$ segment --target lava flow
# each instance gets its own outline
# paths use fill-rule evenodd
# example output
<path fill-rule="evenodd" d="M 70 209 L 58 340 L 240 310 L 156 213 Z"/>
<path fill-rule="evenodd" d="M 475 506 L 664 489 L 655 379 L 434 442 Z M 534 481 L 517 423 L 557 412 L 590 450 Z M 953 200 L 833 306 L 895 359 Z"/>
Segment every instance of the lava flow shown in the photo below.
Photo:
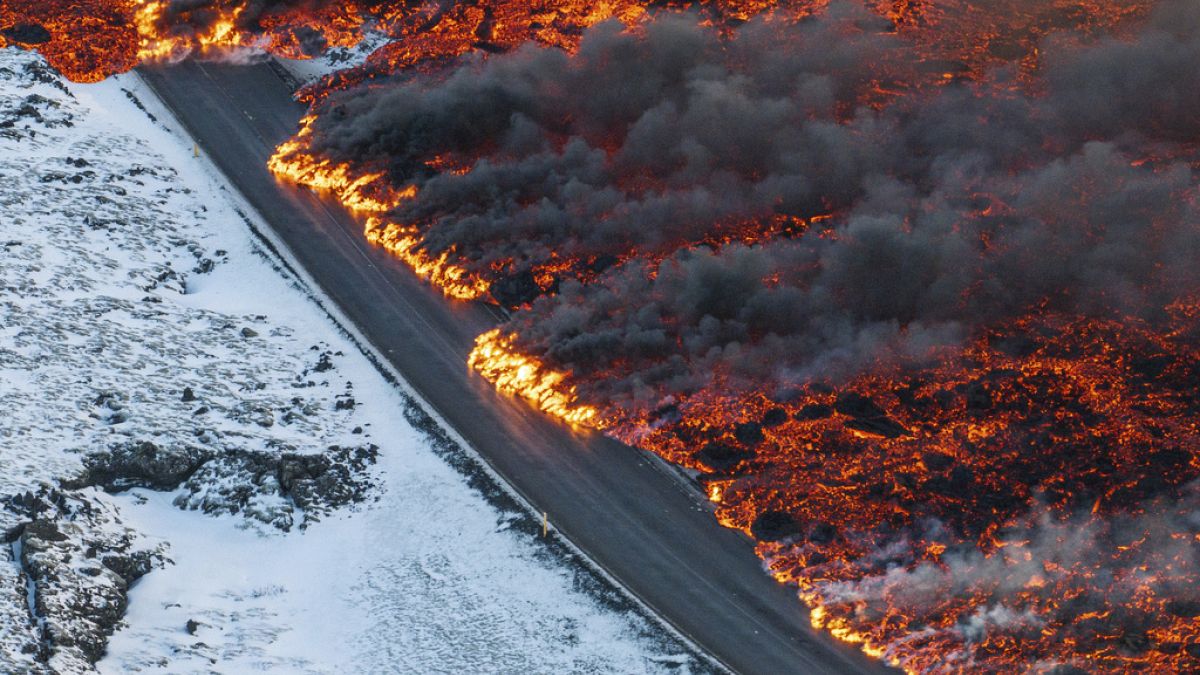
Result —
<path fill-rule="evenodd" d="M 285 1 L 250 19 L 227 1 L 215 15 L 161 12 L 162 3 L 47 3 L 58 12 L 0 14 L 5 40 L 38 47 L 78 80 L 217 44 L 302 54 L 312 44 L 342 44 L 369 25 L 396 38 L 359 67 L 330 76 L 300 94 L 313 105 L 298 134 L 270 160 L 276 175 L 326 192 L 363 217 L 365 234 L 454 298 L 489 300 L 515 310 L 504 325 L 479 337 L 469 365 L 493 384 L 573 426 L 600 430 L 695 470 L 723 524 L 753 536 L 766 568 L 811 606 L 813 625 L 911 672 L 1194 672 L 1200 670 L 1200 185 L 1200 4 L 1186 0 L 967 0 L 528 4 L 497 2 L 342 5 Z M 65 38 L 89 27 L 100 50 L 64 50 Z M 93 23 L 71 24 L 66 9 L 80 7 Z"/>
<path fill-rule="evenodd" d="M 377 23 L 374 13 L 362 3 L 309 0 L 204 0 L 183 2 L 179 0 L 46 0 L 42 2 L 0 2 L 0 46 L 16 45 L 37 48 L 55 69 L 76 82 L 98 82 L 113 74 L 125 72 L 144 62 L 176 60 L 194 54 L 228 57 L 239 52 L 251 54 L 263 51 L 289 58 L 306 58 L 332 47 L 350 46 L 361 40 L 369 24 Z"/>
<path fill-rule="evenodd" d="M 1096 39 L 1077 31 L 1045 45 L 1036 58 L 940 88 L 900 71 L 854 70 L 858 63 L 800 56 L 781 72 L 829 69 L 863 107 L 849 110 L 832 95 L 822 112 L 791 115 L 771 85 L 777 72 L 730 42 L 731 63 L 695 47 L 680 50 L 726 70 L 706 71 L 682 89 L 721 96 L 677 96 L 647 58 L 622 73 L 627 90 L 646 80 L 669 93 L 621 108 L 565 105 L 568 135 L 521 102 L 512 105 L 549 142 L 526 149 L 509 144 L 505 125 L 470 143 L 485 150 L 466 173 L 415 179 L 426 191 L 400 210 L 437 242 L 450 227 L 460 263 L 500 281 L 558 255 L 557 280 L 528 295 L 505 327 L 481 337 L 470 364 L 498 386 L 571 423 L 601 430 L 698 471 L 722 523 L 753 536 L 770 572 L 813 608 L 813 625 L 911 672 L 1187 672 L 1200 668 L 1200 395 L 1200 282 L 1193 261 L 1200 248 L 1194 141 L 1198 137 L 1195 59 L 1200 57 L 1200 13 L 1187 4 L 1169 4 L 1134 30 Z M 589 222 L 607 243 L 594 246 L 571 216 L 597 201 L 605 205 Z M 667 50 L 687 37 L 650 26 L 646 48 Z M 547 70 L 513 58 L 505 74 L 524 83 Z M 460 147 L 407 139 L 402 147 L 418 153 L 464 152 Z M 360 117 L 351 106 L 350 120 L 319 132 L 332 143 Z M 596 48 L 609 66 L 626 61 L 618 44 Z M 570 92 L 577 72 L 568 68 L 548 76 Z M 729 222 L 746 237 L 705 237 Z M 630 132 L 655 117 L 665 121 L 649 136 Z M 586 262 L 603 255 L 613 262 L 592 276 Z M 602 153 L 594 166 L 571 143 Z M 747 195 L 766 195 L 773 208 L 761 210 Z M 820 40 L 819 22 L 795 39 Z M 587 70 L 587 36 L 574 67 Z M 437 99 L 463 85 L 450 77 Z M 727 147 L 706 129 L 737 137 Z M 646 205 L 667 205 L 661 222 Z M 470 81 L 492 84 L 485 69 Z M 892 50 L 889 35 L 871 46 Z M 508 248 L 501 231 L 522 243 Z"/>

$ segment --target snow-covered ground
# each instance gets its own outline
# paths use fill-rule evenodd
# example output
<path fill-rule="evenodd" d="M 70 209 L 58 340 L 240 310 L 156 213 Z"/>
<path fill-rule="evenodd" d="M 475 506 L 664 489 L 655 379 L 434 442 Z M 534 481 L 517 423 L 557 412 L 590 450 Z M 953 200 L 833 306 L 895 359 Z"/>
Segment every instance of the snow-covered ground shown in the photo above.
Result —
<path fill-rule="evenodd" d="M 0 49 L 0 534 L 8 543 L 0 547 L 0 672 L 87 671 L 115 622 L 100 672 L 683 672 L 706 669 L 682 645 L 578 561 L 560 541 L 541 542 L 535 523 L 400 389 L 390 384 L 295 279 L 259 246 L 239 205 L 133 74 L 86 86 L 64 84 L 31 53 Z"/>

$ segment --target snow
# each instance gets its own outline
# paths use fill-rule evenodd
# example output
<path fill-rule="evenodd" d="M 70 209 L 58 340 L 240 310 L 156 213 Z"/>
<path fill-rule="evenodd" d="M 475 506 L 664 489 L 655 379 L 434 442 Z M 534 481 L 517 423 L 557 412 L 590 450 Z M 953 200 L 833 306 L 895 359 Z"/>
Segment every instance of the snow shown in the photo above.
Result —
<path fill-rule="evenodd" d="M 392 40 L 382 32 L 372 31 L 365 34 L 360 42 L 349 48 L 333 48 L 311 59 L 278 60 L 300 83 L 306 84 L 337 71 L 362 65 L 375 50 Z"/>
<path fill-rule="evenodd" d="M 88 498 L 112 508 L 114 527 L 132 528 L 148 546 L 164 545 L 169 564 L 142 577 L 131 589 L 125 623 L 111 638 L 99 672 L 595 672 L 684 672 L 703 668 L 687 647 L 587 570 L 542 544 L 518 514 L 473 489 L 410 421 L 421 416 L 402 387 L 392 386 L 310 297 L 311 291 L 264 251 L 247 226 L 253 219 L 134 74 L 95 85 L 64 85 L 31 53 L 0 49 L 0 411 L 0 499 L 76 475 L 85 456 L 131 440 L 225 451 L 317 453 L 331 446 L 379 445 L 367 502 L 332 512 L 287 533 L 242 513 L 211 516 L 175 506 L 183 490 L 167 493 L 143 489 Z M 0 547 L 0 671 L 43 668 L 23 647 L 40 641 L 13 546 Z M 0 532 L 17 524 L 19 515 L 0 507 Z M 87 668 L 61 659 L 50 664 L 68 673 Z M 297 508 L 282 496 L 272 509 Z M 196 401 L 183 401 L 185 387 L 194 390 Z M 354 407 L 336 405 L 352 395 Z"/>

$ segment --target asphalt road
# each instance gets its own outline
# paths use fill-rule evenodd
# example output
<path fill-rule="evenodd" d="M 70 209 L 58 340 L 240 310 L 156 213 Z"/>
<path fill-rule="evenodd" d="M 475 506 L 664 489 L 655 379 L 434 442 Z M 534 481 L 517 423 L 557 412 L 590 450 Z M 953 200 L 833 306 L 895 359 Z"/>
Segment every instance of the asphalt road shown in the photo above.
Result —
<path fill-rule="evenodd" d="M 496 310 L 482 304 L 450 301 L 415 277 L 402 263 L 364 241 L 359 224 L 342 208 L 303 189 L 275 180 L 265 167 L 273 148 L 292 134 L 304 109 L 292 100 L 290 88 L 268 65 L 240 66 L 187 62 L 176 66 L 142 69 L 142 76 L 247 200 L 253 205 L 328 296 L 438 413 L 532 504 L 548 513 L 551 524 L 657 613 L 731 669 L 748 674 L 889 672 L 857 651 L 810 629 L 804 608 L 792 592 L 765 575 L 747 537 L 720 526 L 703 500 L 642 452 L 596 434 L 575 433 L 514 399 L 502 396 L 467 368 L 466 359 L 476 336 L 498 324 Z"/>

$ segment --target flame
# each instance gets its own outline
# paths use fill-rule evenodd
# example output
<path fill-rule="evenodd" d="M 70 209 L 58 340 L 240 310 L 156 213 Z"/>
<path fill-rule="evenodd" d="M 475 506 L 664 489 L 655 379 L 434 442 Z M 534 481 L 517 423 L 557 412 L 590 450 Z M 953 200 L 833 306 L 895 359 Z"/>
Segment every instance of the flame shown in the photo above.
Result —
<path fill-rule="evenodd" d="M 204 30 L 193 34 L 186 40 L 163 35 L 159 29 L 168 6 L 168 0 L 146 0 L 134 13 L 133 20 L 140 36 L 138 58 L 143 62 L 180 60 L 196 50 L 205 51 L 214 48 L 232 49 L 244 46 L 251 37 L 236 30 L 238 20 L 244 11 L 244 7 L 236 7 L 226 16 L 219 18 Z"/>
<path fill-rule="evenodd" d="M 468 366 L 494 384 L 499 391 L 526 399 L 539 409 L 575 427 L 582 428 L 602 429 L 604 425 L 595 407 L 577 403 L 576 387 L 565 384 L 569 374 L 549 369 L 536 359 L 520 353 L 513 348 L 514 335 L 504 335 L 498 328 L 478 336 L 475 346 L 468 359 Z"/>
<path fill-rule="evenodd" d="M 355 213 L 365 216 L 364 235 L 370 243 L 381 246 L 411 267 L 416 274 L 442 290 L 446 296 L 461 300 L 475 300 L 487 294 L 490 285 L 488 281 L 470 273 L 463 267 L 452 262 L 456 251 L 450 249 L 435 255 L 422 249 L 423 239 L 417 228 L 390 221 L 383 215 L 403 202 L 416 197 L 417 189 L 413 184 L 398 189 L 384 181 L 384 172 L 356 172 L 350 165 L 317 158 L 303 151 L 304 144 L 311 138 L 314 117 L 308 116 L 303 119 L 297 136 L 279 146 L 268 162 L 268 168 L 278 177 L 331 195 Z"/>
<path fill-rule="evenodd" d="M 460 300 L 475 300 L 485 295 L 489 288 L 489 282 L 473 275 L 463 268 L 448 262 L 454 257 L 454 250 L 450 249 L 434 256 L 421 249 L 421 236 L 412 228 L 373 217 L 366 220 L 365 235 L 369 242 L 383 247 L 409 265 L 417 275 L 438 287 L 448 296 Z"/>
<path fill-rule="evenodd" d="M 357 172 L 350 165 L 316 158 L 301 151 L 312 135 L 311 125 L 316 119 L 311 115 L 301 119 L 300 130 L 294 138 L 280 145 L 268 161 L 269 170 L 280 178 L 321 191 L 329 193 L 349 209 L 361 213 L 378 213 L 387 211 L 402 201 L 415 196 L 415 187 L 411 186 L 395 190 L 383 182 L 383 172 Z"/>

